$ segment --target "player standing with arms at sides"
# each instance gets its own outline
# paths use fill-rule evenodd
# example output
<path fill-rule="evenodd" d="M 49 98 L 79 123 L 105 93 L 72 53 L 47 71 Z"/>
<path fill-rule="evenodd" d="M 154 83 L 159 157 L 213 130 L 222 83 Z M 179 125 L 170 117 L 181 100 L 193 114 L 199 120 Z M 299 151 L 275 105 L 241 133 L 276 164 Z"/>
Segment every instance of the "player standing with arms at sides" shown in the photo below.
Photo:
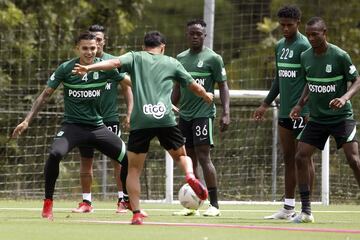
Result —
<path fill-rule="evenodd" d="M 94 148 L 91 146 L 81 146 L 79 149 L 81 157 L 80 166 L 80 180 L 82 191 L 83 201 L 79 204 L 78 208 L 73 209 L 72 212 L 81 213 L 93 212 L 91 189 L 93 174 Z M 100 109 L 105 126 L 119 136 L 121 135 L 118 108 L 118 81 L 108 81 L 104 88 L 105 89 L 102 95 Z M 124 213 L 127 211 L 128 201 L 127 191 L 124 195 L 120 174 L 121 170 L 121 166 L 119 162 L 115 160 L 112 160 L 114 171 L 114 177 L 118 191 L 118 200 L 116 213 Z M 89 27 L 88 31 L 95 35 L 98 45 L 98 50 L 95 56 L 104 60 L 115 58 L 114 56 L 104 52 L 105 38 L 105 27 L 96 24 Z M 127 108 L 127 115 L 125 119 L 124 125 L 128 127 L 132 108 L 132 96 L 131 87 L 127 86 L 121 90 L 126 102 Z"/>
<path fill-rule="evenodd" d="M 272 101 L 280 94 L 280 109 L 278 122 L 279 128 L 278 128 L 281 146 L 282 148 L 285 167 L 285 192 L 284 207 L 272 215 L 264 217 L 266 219 L 290 219 L 296 215 L 295 208 L 296 172 L 295 156 L 297 145 L 297 137 L 304 127 L 310 111 L 306 105 L 302 111 L 300 118 L 296 120 L 292 120 L 289 116 L 290 111 L 296 104 L 300 97 L 306 83 L 305 78 L 300 66 L 300 57 L 301 53 L 310 48 L 310 44 L 305 36 L 298 31 L 301 17 L 301 11 L 297 6 L 289 5 L 279 9 L 277 16 L 284 37 L 277 42 L 275 49 L 276 75 L 269 92 L 263 102 L 255 111 L 253 116 L 256 121 L 263 120 L 265 112 L 269 107 Z M 313 179 L 314 171 L 313 167 L 310 169 L 311 179 Z"/>
<path fill-rule="evenodd" d="M 203 216 L 220 216 L 217 192 L 217 177 L 216 170 L 211 160 L 210 153 L 210 148 L 213 147 L 213 123 L 216 113 L 215 104 L 207 104 L 199 97 L 189 90 L 186 86 L 182 86 L 178 83 L 175 83 L 172 95 L 172 101 L 175 106 L 179 103 L 179 110 L 180 116 L 179 123 L 179 127 L 185 139 L 185 143 L 186 151 L 193 161 L 193 168 L 196 175 L 199 162 L 202 168 L 210 199 L 210 207 L 204 212 Z M 189 49 L 179 54 L 177 58 L 198 84 L 204 87 L 206 91 L 214 93 L 214 84 L 218 84 L 222 106 L 222 113 L 219 124 L 221 132 L 226 131 L 230 122 L 229 95 L 229 91 L 226 79 L 226 73 L 222 58 L 212 50 L 204 46 L 204 40 L 206 36 L 206 23 L 200 19 L 188 21 L 187 26 L 186 34 L 189 45 Z M 186 216 L 195 215 L 199 215 L 199 211 L 195 210 L 183 209 L 182 211 L 173 213 L 173 215 L 181 215 Z"/>
<path fill-rule="evenodd" d="M 150 142 L 155 136 L 159 139 L 160 143 L 168 152 L 186 174 L 186 181 L 193 189 L 200 199 L 206 199 L 208 195 L 207 190 L 195 176 L 193 172 L 192 161 L 186 154 L 183 137 L 177 126 L 172 108 L 171 97 L 171 91 L 173 87 L 173 81 L 177 81 L 186 86 L 205 101 L 211 103 L 213 99 L 213 93 L 207 93 L 201 85 L 197 84 L 194 80 L 181 64 L 175 59 L 164 55 L 166 41 L 163 35 L 157 31 L 153 31 L 145 34 L 144 41 L 144 51 L 130 52 L 121 56 L 117 59 L 112 59 L 92 65 L 76 65 L 73 72 L 79 74 L 84 74 L 88 72 L 100 70 L 106 70 L 120 67 L 130 75 L 133 88 L 134 106 L 131 116 L 130 124 L 131 128 L 128 144 L 129 147 L 128 152 L 129 163 L 127 183 L 127 187 L 133 212 L 132 224 L 138 225 L 143 223 L 143 216 L 140 211 L 140 176 L 149 147 Z"/>
<path fill-rule="evenodd" d="M 103 60 L 95 57 L 97 50 L 97 42 L 95 36 L 88 31 L 79 35 L 76 41 L 76 50 L 78 51 L 79 57 L 70 60 L 61 64 L 51 76 L 47 82 L 47 86 L 35 101 L 30 111 L 27 115 L 24 121 L 19 124 L 13 131 L 12 137 L 16 137 L 26 130 L 32 120 L 49 99 L 58 86 L 62 83 L 64 87 L 64 117 L 62 125 L 51 146 L 49 157 L 46 162 L 44 170 L 45 182 L 45 198 L 41 217 L 53 220 L 53 196 L 55 188 L 55 184 L 59 174 L 59 165 L 62 158 L 75 147 L 83 145 L 91 145 L 107 156 L 118 161 L 122 164 L 124 170 L 127 170 L 127 163 L 125 143 L 104 125 L 101 114 L 99 110 L 101 95 L 103 94 L 105 85 L 111 80 L 120 81 L 121 86 L 131 85 L 130 80 L 122 75 L 116 70 L 106 71 L 96 71 L 82 76 L 72 75 L 72 70 L 76 63 L 87 65 Z"/>
<path fill-rule="evenodd" d="M 295 223 L 311 223 L 315 221 L 311 211 L 310 191 L 311 187 L 310 184 L 311 158 L 317 147 L 321 151 L 324 147 L 325 143 L 330 135 L 334 137 L 337 144 L 337 148 L 343 148 L 347 160 L 354 173 L 356 180 L 360 186 L 360 163 L 358 147 L 358 143 L 356 139 L 356 122 L 353 118 L 353 111 L 350 99 L 360 90 L 360 79 L 359 74 L 350 57 L 345 51 L 334 45 L 327 42 L 326 37 L 327 30 L 326 25 L 323 19 L 319 17 L 313 17 L 307 23 L 305 29 L 306 34 L 312 47 L 306 51 L 301 56 L 301 66 L 305 73 L 307 84 L 302 95 L 297 104 L 292 110 L 290 114 L 291 118 L 298 119 L 305 104 L 307 102 L 310 109 L 310 116 L 309 121 L 304 129 L 299 136 L 298 150 L 296 156 L 298 186 L 300 194 L 302 207 L 301 214 L 291 220 Z M 352 83 L 350 87 L 347 83 Z"/>

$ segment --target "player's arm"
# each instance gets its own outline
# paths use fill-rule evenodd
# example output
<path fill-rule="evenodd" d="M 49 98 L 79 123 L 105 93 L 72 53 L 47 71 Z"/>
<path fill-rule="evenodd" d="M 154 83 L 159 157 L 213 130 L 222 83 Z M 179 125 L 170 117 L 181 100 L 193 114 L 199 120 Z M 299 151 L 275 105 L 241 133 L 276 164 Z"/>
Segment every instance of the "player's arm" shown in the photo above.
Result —
<path fill-rule="evenodd" d="M 348 100 L 350 100 L 354 94 L 355 95 L 360 89 L 360 77 L 358 76 L 357 76 L 346 93 L 342 96 L 340 98 L 336 98 L 330 101 L 329 106 L 329 107 L 334 109 L 338 109 L 344 106 Z"/>
<path fill-rule="evenodd" d="M 173 105 L 177 106 L 179 102 L 181 95 L 180 88 L 180 84 L 177 82 L 175 82 L 173 88 L 171 96 L 171 100 Z"/>
<path fill-rule="evenodd" d="M 110 70 L 121 67 L 121 63 L 119 59 L 117 58 L 113 58 L 115 59 L 111 59 L 103 61 L 93 64 L 89 65 L 85 65 L 75 64 L 75 66 L 73 70 L 72 69 L 72 73 L 80 75 L 83 75 L 91 71 Z"/>
<path fill-rule="evenodd" d="M 125 99 L 125 101 L 127 108 L 127 113 L 125 118 L 123 122 L 123 127 L 124 125 L 125 129 L 130 129 L 130 118 L 133 107 L 133 96 L 131 88 L 128 83 L 129 82 L 131 83 L 130 77 L 127 75 L 125 75 L 125 77 L 120 83 L 122 89 L 122 93 Z"/>
<path fill-rule="evenodd" d="M 33 104 L 31 109 L 25 118 L 14 130 L 11 137 L 15 138 L 22 134 L 22 132 L 26 130 L 33 119 L 33 118 L 37 116 L 38 113 L 41 109 L 47 102 L 55 90 L 55 89 L 48 87 L 46 87 L 43 91 L 37 98 Z"/>
<path fill-rule="evenodd" d="M 222 115 L 220 121 L 220 130 L 221 132 L 226 131 L 230 123 L 230 109 L 229 104 L 230 106 L 229 93 L 229 89 L 227 83 L 227 81 L 222 81 L 224 82 L 219 82 L 218 84 L 220 95 L 220 99 L 222 106 Z"/>
<path fill-rule="evenodd" d="M 292 119 L 296 119 L 300 118 L 301 112 L 301 111 L 307 102 L 309 98 L 309 91 L 308 84 L 306 84 L 302 93 L 302 94 L 297 103 L 292 109 L 289 115 L 290 118 Z"/>
<path fill-rule="evenodd" d="M 206 102 L 210 104 L 213 100 L 213 94 L 210 92 L 206 92 L 204 88 L 199 84 L 194 81 L 191 82 L 191 83 L 187 85 L 187 88 L 191 91 L 197 96 L 200 97 Z"/>

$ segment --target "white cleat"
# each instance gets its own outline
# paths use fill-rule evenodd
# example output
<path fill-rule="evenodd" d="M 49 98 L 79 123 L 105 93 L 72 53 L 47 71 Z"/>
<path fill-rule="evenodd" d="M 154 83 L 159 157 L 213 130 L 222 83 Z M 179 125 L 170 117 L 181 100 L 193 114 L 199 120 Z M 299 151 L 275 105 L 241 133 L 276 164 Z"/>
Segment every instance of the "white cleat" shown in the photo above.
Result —
<path fill-rule="evenodd" d="M 177 212 L 173 212 L 173 214 L 171 215 L 176 216 L 200 216 L 200 214 L 199 210 L 195 210 L 189 209 L 184 208 L 183 210 Z"/>
<path fill-rule="evenodd" d="M 280 219 L 289 220 L 293 219 L 297 215 L 295 211 L 296 210 L 288 210 L 284 208 L 282 208 L 277 212 L 269 216 L 265 216 L 264 219 Z"/>
<path fill-rule="evenodd" d="M 219 209 L 211 205 L 210 205 L 208 209 L 203 213 L 203 216 L 213 217 L 220 216 L 221 214 Z"/>
<path fill-rule="evenodd" d="M 295 223 L 315 223 L 314 218 L 312 214 L 309 215 L 303 212 L 301 212 L 301 213 L 292 219 L 291 218 L 290 222 Z"/>

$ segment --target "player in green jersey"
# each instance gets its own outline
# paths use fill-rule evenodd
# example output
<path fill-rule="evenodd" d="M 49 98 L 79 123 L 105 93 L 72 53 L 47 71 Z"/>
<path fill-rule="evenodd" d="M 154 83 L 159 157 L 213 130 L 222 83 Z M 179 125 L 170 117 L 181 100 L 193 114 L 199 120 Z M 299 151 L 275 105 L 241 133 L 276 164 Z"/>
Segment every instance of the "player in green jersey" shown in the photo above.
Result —
<path fill-rule="evenodd" d="M 121 86 L 131 85 L 130 79 L 126 79 L 117 70 L 105 71 L 98 71 L 80 76 L 72 74 L 72 69 L 77 62 L 86 65 L 102 61 L 101 59 L 95 57 L 97 50 L 97 43 L 94 35 L 89 32 L 86 32 L 79 35 L 76 41 L 76 48 L 80 57 L 69 60 L 61 64 L 51 76 L 47 82 L 47 86 L 35 101 L 30 111 L 25 118 L 14 130 L 12 136 L 15 138 L 25 131 L 32 120 L 49 99 L 56 89 L 62 83 L 64 87 L 64 116 L 62 126 L 51 145 L 49 157 L 46 162 L 44 170 L 45 182 L 45 196 L 42 214 L 42 218 L 53 219 L 53 197 L 56 181 L 59 174 L 59 165 L 62 158 L 75 147 L 87 144 L 93 146 L 101 152 L 109 157 L 118 161 L 123 165 L 122 171 L 126 173 L 121 175 L 125 177 L 121 180 L 126 181 L 127 167 L 127 161 L 125 143 L 104 125 L 100 110 L 100 100 L 105 86 L 109 80 L 120 81 Z"/>
<path fill-rule="evenodd" d="M 140 176 L 149 147 L 150 142 L 155 136 L 159 139 L 160 143 L 168 152 L 186 174 L 186 180 L 201 200 L 207 199 L 208 194 L 207 190 L 195 176 L 193 170 L 191 158 L 187 157 L 182 134 L 176 125 L 175 116 L 172 110 L 171 95 L 171 91 L 173 87 L 173 81 L 179 82 L 190 89 L 197 95 L 203 98 L 204 101 L 211 103 L 213 98 L 213 93 L 207 93 L 203 87 L 195 82 L 194 80 L 181 64 L 175 59 L 164 55 L 166 41 L 163 35 L 156 31 L 145 33 L 144 42 L 144 51 L 134 52 L 130 52 L 121 56 L 117 59 L 111 59 L 97 64 L 85 66 L 79 64 L 75 67 L 73 72 L 81 75 L 96 70 L 106 70 L 120 67 L 125 71 L 129 73 L 131 78 L 134 101 L 134 106 L 131 116 L 130 125 L 131 129 L 128 144 L 128 151 L 129 163 L 127 183 L 127 187 L 133 213 L 132 224 L 142 224 L 144 216 L 140 212 L 139 200 L 140 196 Z"/>
<path fill-rule="evenodd" d="M 301 55 L 301 66 L 306 75 L 307 84 L 297 104 L 292 110 L 290 114 L 291 118 L 298 119 L 305 104 L 307 102 L 310 110 L 310 116 L 309 121 L 299 137 L 298 149 L 296 155 L 297 173 L 298 185 L 302 206 L 301 214 L 291 220 L 296 223 L 309 223 L 314 222 L 314 218 L 311 212 L 310 190 L 311 188 L 310 184 L 311 158 L 317 147 L 321 151 L 324 147 L 325 143 L 330 135 L 334 137 L 337 144 L 337 148 L 343 148 L 347 160 L 354 173 L 356 180 L 360 186 L 360 163 L 358 147 L 358 143 L 355 137 L 356 133 L 356 123 L 353 117 L 353 112 L 350 100 L 360 89 L 360 79 L 359 74 L 352 62 L 350 57 L 345 51 L 334 45 L 327 42 L 326 37 L 327 30 L 326 25 L 323 19 L 319 17 L 313 17 L 307 23 L 305 30 L 310 43 L 312 47 L 306 51 Z M 351 83 L 350 88 L 348 83 Z"/>
<path fill-rule="evenodd" d="M 82 146 L 79 147 L 81 159 L 80 164 L 80 180 L 82 191 L 83 201 L 79 204 L 78 208 L 73 209 L 72 212 L 81 213 L 93 212 L 91 193 L 91 188 L 93 176 L 93 169 L 92 169 L 94 158 L 94 148 L 90 146 Z M 101 112 L 105 126 L 119 136 L 121 135 L 118 108 L 118 81 L 108 81 L 101 99 L 101 107 L 100 105 Z M 124 194 L 120 174 L 121 170 L 121 166 L 118 161 L 112 160 L 114 171 L 114 177 L 118 191 L 118 197 L 116 213 L 123 213 L 127 212 L 128 200 L 127 192 L 125 190 L 125 196 Z M 104 60 L 110 59 L 116 57 L 104 52 L 105 40 L 105 27 L 96 24 L 89 27 L 88 31 L 95 35 L 98 45 L 98 50 L 95 56 Z M 131 87 L 122 88 L 122 93 L 126 102 L 127 108 L 127 114 L 123 125 L 128 125 L 130 120 L 130 116 L 132 109 L 132 96 Z"/>
<path fill-rule="evenodd" d="M 277 42 L 275 50 L 276 75 L 269 92 L 263 102 L 255 111 L 253 115 L 255 120 L 262 120 L 266 111 L 269 107 L 272 101 L 280 94 L 280 107 L 278 123 L 278 128 L 281 146 L 284 155 L 285 171 L 285 194 L 284 205 L 282 209 L 272 215 L 264 217 L 266 219 L 290 219 L 296 215 L 295 210 L 296 169 L 295 158 L 296 148 L 297 142 L 296 137 L 304 127 L 309 112 L 308 107 L 304 107 L 300 118 L 296 120 L 289 119 L 289 114 L 293 106 L 295 106 L 300 97 L 306 83 L 304 78 L 304 74 L 301 70 L 300 63 L 300 54 L 311 47 L 306 37 L 298 31 L 301 17 L 301 10 L 296 6 L 290 5 L 280 8 L 277 14 L 279 23 L 284 37 Z M 311 167 L 311 175 L 313 180 L 314 171 Z"/>
<path fill-rule="evenodd" d="M 179 127 L 185 139 L 185 143 L 186 151 L 193 161 L 193 168 L 196 175 L 198 170 L 198 163 L 200 163 L 209 194 L 210 204 L 209 208 L 202 214 L 205 216 L 220 216 L 217 192 L 217 177 L 216 170 L 211 160 L 210 153 L 210 148 L 213 147 L 213 122 L 216 112 L 214 103 L 210 105 L 206 103 L 199 97 L 193 94 L 186 86 L 182 86 L 178 83 L 175 83 L 172 95 L 172 101 L 175 106 L 179 103 L 179 110 L 180 116 L 179 123 Z M 229 96 L 229 91 L 226 79 L 226 73 L 221 56 L 217 54 L 209 48 L 204 46 L 204 40 L 206 36 L 206 23 L 200 19 L 188 21 L 186 34 L 188 42 L 190 48 L 178 55 L 177 58 L 198 84 L 202 85 L 206 91 L 214 93 L 214 85 L 218 84 L 222 106 L 222 112 L 219 123 L 221 132 L 225 131 L 230 123 Z M 173 213 L 173 215 L 181 215 L 185 216 L 200 215 L 198 210 L 183 209 L 182 211 Z"/>

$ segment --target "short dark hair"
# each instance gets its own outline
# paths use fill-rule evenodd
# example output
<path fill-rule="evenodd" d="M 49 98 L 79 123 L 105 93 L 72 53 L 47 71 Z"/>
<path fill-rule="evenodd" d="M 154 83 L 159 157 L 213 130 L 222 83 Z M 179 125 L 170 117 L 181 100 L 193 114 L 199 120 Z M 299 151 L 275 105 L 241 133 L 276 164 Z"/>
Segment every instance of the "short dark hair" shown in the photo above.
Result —
<path fill-rule="evenodd" d="M 149 31 L 151 32 L 147 32 L 144 37 L 144 43 L 145 47 L 157 47 L 161 45 L 162 44 L 166 44 L 166 40 L 164 35 L 158 31 Z"/>
<path fill-rule="evenodd" d="M 75 45 L 76 45 L 82 40 L 95 40 L 96 38 L 96 36 L 92 33 L 88 31 L 86 31 L 81 33 L 80 33 L 75 40 Z"/>
<path fill-rule="evenodd" d="M 188 21 L 187 23 L 187 27 L 198 24 L 202 26 L 204 29 L 206 26 L 206 24 L 204 20 L 199 18 L 197 19 L 193 19 Z"/>
<path fill-rule="evenodd" d="M 312 17 L 311 17 L 306 24 L 306 25 L 311 26 L 315 24 L 319 23 L 324 27 L 322 28 L 326 29 L 326 25 L 324 20 L 320 17 L 316 16 Z"/>
<path fill-rule="evenodd" d="M 279 9 L 277 14 L 278 18 L 288 18 L 298 20 L 302 19 L 301 18 L 301 14 L 302 14 L 300 9 L 295 5 L 286 5 Z"/>
<path fill-rule="evenodd" d="M 93 32 L 101 32 L 105 33 L 105 29 L 102 25 L 96 24 L 92 25 L 91 25 L 88 30 L 88 31 Z"/>

